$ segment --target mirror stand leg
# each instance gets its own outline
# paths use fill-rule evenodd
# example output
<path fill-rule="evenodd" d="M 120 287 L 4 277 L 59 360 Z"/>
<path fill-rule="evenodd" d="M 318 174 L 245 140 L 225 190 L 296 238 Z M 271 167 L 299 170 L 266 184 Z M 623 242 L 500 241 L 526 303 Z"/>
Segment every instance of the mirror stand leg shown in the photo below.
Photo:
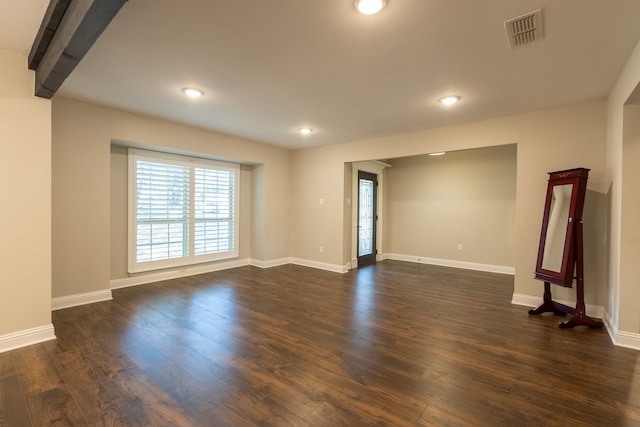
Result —
<path fill-rule="evenodd" d="M 603 327 L 603 323 L 592 318 L 586 315 L 586 309 L 584 299 L 584 293 L 583 280 L 581 270 L 579 270 L 580 273 L 577 282 L 577 298 L 576 307 L 573 316 L 568 321 L 559 323 L 557 327 L 564 329 L 572 328 L 578 326 L 586 326 L 592 329 L 598 329 Z"/>
<path fill-rule="evenodd" d="M 564 329 L 572 328 L 578 326 L 586 326 L 592 329 L 600 329 L 603 327 L 603 323 L 599 321 L 595 320 L 588 316 L 586 314 L 584 311 L 576 311 L 575 313 L 568 321 L 559 323 L 557 327 Z"/>
<path fill-rule="evenodd" d="M 576 327 L 577 326 L 586 326 L 593 329 L 598 329 L 603 327 L 603 323 L 593 319 L 586 315 L 584 295 L 583 253 L 583 225 L 581 220 L 576 225 L 576 243 L 575 247 L 576 253 L 576 307 L 572 317 L 567 322 L 559 323 L 558 327 L 563 329 Z"/>
<path fill-rule="evenodd" d="M 538 308 L 529 310 L 529 315 L 536 315 L 548 312 L 552 312 L 556 315 L 560 315 L 573 314 L 575 310 L 571 307 L 561 304 L 552 300 L 550 283 L 545 281 L 544 286 L 543 303 Z"/>

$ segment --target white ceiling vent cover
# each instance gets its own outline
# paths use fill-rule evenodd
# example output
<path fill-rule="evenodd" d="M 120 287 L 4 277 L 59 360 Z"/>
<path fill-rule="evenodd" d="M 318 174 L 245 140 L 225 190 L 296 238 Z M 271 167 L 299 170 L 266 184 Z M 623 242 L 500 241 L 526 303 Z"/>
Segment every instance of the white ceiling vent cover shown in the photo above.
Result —
<path fill-rule="evenodd" d="M 504 22 L 505 27 L 509 44 L 512 49 L 519 46 L 533 42 L 542 38 L 543 37 L 542 26 L 542 9 L 537 10 L 517 17 Z"/>

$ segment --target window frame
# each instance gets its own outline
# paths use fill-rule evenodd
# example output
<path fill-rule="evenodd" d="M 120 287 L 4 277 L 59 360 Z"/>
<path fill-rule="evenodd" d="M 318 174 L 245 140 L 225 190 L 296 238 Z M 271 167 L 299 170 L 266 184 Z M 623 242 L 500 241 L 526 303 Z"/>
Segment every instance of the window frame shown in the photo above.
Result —
<path fill-rule="evenodd" d="M 192 265 L 236 258 L 239 256 L 239 216 L 240 184 L 240 165 L 238 164 L 195 157 L 129 148 L 128 153 L 128 210 L 127 214 L 128 218 L 128 273 L 137 273 Z M 187 245 L 188 249 L 187 256 L 153 261 L 137 262 L 137 164 L 138 160 L 157 163 L 175 165 L 189 168 L 189 196 Z M 232 227 L 233 236 L 232 241 L 232 250 L 200 255 L 195 255 L 194 248 L 194 239 L 196 219 L 195 202 L 195 168 L 219 170 L 232 172 L 234 176 Z"/>

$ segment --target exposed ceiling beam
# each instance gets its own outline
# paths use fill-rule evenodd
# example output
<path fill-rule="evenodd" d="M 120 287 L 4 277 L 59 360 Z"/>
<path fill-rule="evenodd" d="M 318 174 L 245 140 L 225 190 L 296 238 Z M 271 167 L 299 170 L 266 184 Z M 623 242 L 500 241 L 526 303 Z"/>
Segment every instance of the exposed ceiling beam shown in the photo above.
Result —
<path fill-rule="evenodd" d="M 42 22 L 31 49 L 28 60 L 29 69 L 35 70 L 36 69 L 52 39 L 64 15 L 71 0 L 51 0 L 46 11 Z"/>
<path fill-rule="evenodd" d="M 29 55 L 29 68 L 36 71 L 35 84 L 35 95 L 41 97 L 50 99 L 56 92 L 126 2 L 128 0 L 51 0 Z"/>

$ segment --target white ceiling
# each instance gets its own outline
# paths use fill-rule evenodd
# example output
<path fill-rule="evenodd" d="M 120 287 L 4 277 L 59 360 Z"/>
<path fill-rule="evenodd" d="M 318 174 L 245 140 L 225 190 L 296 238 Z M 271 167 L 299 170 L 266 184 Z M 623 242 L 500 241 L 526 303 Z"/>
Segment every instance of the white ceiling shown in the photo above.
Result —
<path fill-rule="evenodd" d="M 60 95 L 151 115 L 158 116 L 290 148 L 296 148 L 373 138 L 507 115 L 607 96 L 640 35 L 640 0 L 389 0 L 385 10 L 369 17 L 356 12 L 352 0 L 129 0 L 59 91 Z M 502 22 L 542 7 L 545 37 L 540 41 L 510 50 Z M 180 90 L 187 85 L 205 90 L 205 96 L 196 100 L 186 98 Z M 436 100 L 451 93 L 463 97 L 454 107 L 444 107 Z M 302 126 L 316 130 L 305 137 L 296 132 Z"/>

